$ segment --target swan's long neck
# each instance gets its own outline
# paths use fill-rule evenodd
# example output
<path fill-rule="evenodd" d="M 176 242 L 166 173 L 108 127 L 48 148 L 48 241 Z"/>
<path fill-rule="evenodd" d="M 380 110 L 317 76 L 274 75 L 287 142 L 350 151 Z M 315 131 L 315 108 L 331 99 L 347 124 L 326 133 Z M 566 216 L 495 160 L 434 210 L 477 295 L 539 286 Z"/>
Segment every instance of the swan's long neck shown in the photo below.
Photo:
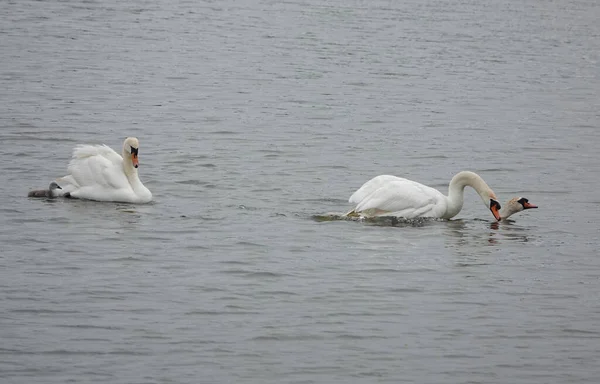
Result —
<path fill-rule="evenodd" d="M 463 206 L 464 198 L 464 188 L 467 186 L 474 188 L 487 206 L 489 197 L 489 196 L 494 194 L 491 189 L 480 176 L 473 172 L 467 171 L 462 171 L 455 175 L 452 179 L 449 185 L 449 189 L 447 198 L 448 204 L 446 214 L 443 218 L 449 218 L 453 217 L 459 213 Z"/>
<path fill-rule="evenodd" d="M 124 148 L 122 153 L 123 161 L 123 169 L 134 191 L 137 191 L 140 187 L 144 187 L 139 178 L 137 169 L 133 165 L 131 158 L 131 154 Z"/>
<path fill-rule="evenodd" d="M 506 219 L 514 214 L 518 212 L 510 207 L 507 207 L 505 204 L 502 209 L 499 212 L 500 216 L 502 219 Z"/>
<path fill-rule="evenodd" d="M 132 202 L 137 202 L 146 203 L 152 201 L 152 194 L 143 184 L 140 180 L 138 175 L 138 171 L 136 167 L 134 167 L 132 155 L 128 150 L 126 141 L 124 145 L 122 153 L 123 161 L 123 170 L 126 176 L 133 191 L 134 197 L 130 198 Z"/>

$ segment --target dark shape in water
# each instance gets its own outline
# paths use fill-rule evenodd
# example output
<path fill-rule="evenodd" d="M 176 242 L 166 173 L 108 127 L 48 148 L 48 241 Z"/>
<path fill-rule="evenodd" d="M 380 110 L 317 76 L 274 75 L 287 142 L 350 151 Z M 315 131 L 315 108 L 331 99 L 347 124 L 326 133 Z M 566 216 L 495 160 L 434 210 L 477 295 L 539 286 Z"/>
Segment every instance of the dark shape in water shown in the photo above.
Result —
<path fill-rule="evenodd" d="M 318 222 L 341 221 L 350 221 L 363 222 L 374 225 L 383 226 L 419 227 L 424 226 L 430 223 L 444 221 L 448 221 L 445 219 L 429 218 L 425 217 L 408 219 L 394 216 L 383 216 L 367 217 L 356 215 L 347 215 L 335 213 L 326 213 L 328 214 L 317 215 L 313 215 L 312 219 Z"/>
<path fill-rule="evenodd" d="M 56 197 L 60 195 L 60 193 L 58 190 L 62 189 L 57 183 L 53 181 L 49 185 L 48 189 L 42 190 L 35 190 L 31 191 L 28 193 L 28 197 L 41 198 L 52 198 Z"/>

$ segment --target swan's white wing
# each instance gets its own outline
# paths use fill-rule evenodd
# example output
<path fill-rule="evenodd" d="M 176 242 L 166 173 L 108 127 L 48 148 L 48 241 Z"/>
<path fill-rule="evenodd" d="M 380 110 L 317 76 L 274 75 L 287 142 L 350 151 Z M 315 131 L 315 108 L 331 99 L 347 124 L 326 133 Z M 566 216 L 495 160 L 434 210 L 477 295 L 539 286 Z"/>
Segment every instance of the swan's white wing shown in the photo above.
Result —
<path fill-rule="evenodd" d="M 365 190 L 356 196 L 363 198 L 356 203 L 355 212 L 361 212 L 370 210 L 380 215 L 384 214 L 408 218 L 423 217 L 440 217 L 445 213 L 447 205 L 446 198 L 443 194 L 435 189 L 413 181 L 392 176 L 383 175 L 383 177 L 366 186 Z M 362 197 L 361 193 L 371 191 L 368 195 Z"/>
<path fill-rule="evenodd" d="M 405 179 L 390 175 L 380 175 L 373 178 L 366 182 L 355 192 L 352 195 L 349 199 L 349 203 L 358 204 L 364 199 L 376 190 L 380 188 L 390 182 L 396 180 L 407 180 Z"/>
<path fill-rule="evenodd" d="M 109 147 L 103 145 L 101 146 L 82 145 L 76 147 L 73 152 L 73 157 L 68 167 L 69 175 L 58 180 L 59 184 L 65 191 L 70 193 L 75 197 L 87 198 L 99 200 L 112 199 L 111 195 L 116 190 L 127 190 L 131 191 L 131 186 L 123 170 L 122 163 L 122 157 Z"/>
<path fill-rule="evenodd" d="M 105 145 L 79 145 L 74 148 L 72 158 L 75 159 L 80 159 L 92 157 L 97 156 L 101 156 L 115 164 L 119 164 L 124 160 L 121 156 L 111 148 Z"/>

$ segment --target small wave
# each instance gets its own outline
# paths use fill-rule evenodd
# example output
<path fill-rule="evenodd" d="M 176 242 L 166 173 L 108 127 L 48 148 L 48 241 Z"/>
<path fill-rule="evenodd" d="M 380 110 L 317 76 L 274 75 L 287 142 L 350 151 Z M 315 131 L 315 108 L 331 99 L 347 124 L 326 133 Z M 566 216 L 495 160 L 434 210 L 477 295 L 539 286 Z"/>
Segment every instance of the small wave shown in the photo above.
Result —
<path fill-rule="evenodd" d="M 345 170 L 350 168 L 344 165 L 320 165 L 322 166 L 318 166 L 318 168 L 331 169 L 338 169 Z"/>
<path fill-rule="evenodd" d="M 102 326 L 98 325 L 80 324 L 74 324 L 70 325 L 66 324 L 58 324 L 57 327 L 64 328 L 69 328 L 88 329 L 92 329 L 115 330 L 122 330 L 126 328 L 115 326 Z"/>
<path fill-rule="evenodd" d="M 427 155 L 429 156 L 420 155 L 410 156 L 411 159 L 435 159 L 444 160 L 449 159 L 449 157 L 444 155 L 434 154 L 436 155 Z"/>
<path fill-rule="evenodd" d="M 46 137 L 42 136 L 38 133 L 31 134 L 6 135 L 2 135 L 2 141 L 24 141 L 28 143 L 34 143 L 39 141 L 44 142 L 76 142 L 76 140 L 62 137 L 56 137 L 56 135 Z"/>
<path fill-rule="evenodd" d="M 235 244 L 243 246 L 262 247 L 266 247 L 265 246 L 264 244 L 255 243 L 247 241 L 240 241 Z"/>
<path fill-rule="evenodd" d="M 257 278 L 280 278 L 286 276 L 286 274 L 266 271 L 251 271 L 243 269 L 231 269 L 229 270 L 221 271 L 221 273 L 233 275 L 243 275 L 244 277 Z"/>
<path fill-rule="evenodd" d="M 318 340 L 322 340 L 322 337 L 315 335 L 311 335 L 303 334 L 299 335 L 279 334 L 272 334 L 270 335 L 266 335 L 256 336 L 249 339 L 249 340 L 254 341 L 299 341 Z"/>
<path fill-rule="evenodd" d="M 236 310 L 232 311 L 224 311 L 202 310 L 197 310 L 195 311 L 190 311 L 185 313 L 186 316 L 195 315 L 208 315 L 212 316 L 227 315 L 247 315 L 245 314 L 254 315 L 259 315 L 260 313 L 261 312 L 253 311 Z"/>
<path fill-rule="evenodd" d="M 424 292 L 424 289 L 420 288 L 394 288 L 389 290 L 389 291 L 395 293 L 417 293 Z"/>
<path fill-rule="evenodd" d="M 250 339 L 250 340 L 255 341 L 277 341 L 281 339 L 279 336 L 271 335 L 266 335 L 264 336 L 257 336 Z"/>
<path fill-rule="evenodd" d="M 128 261 L 139 262 L 148 261 L 144 259 L 139 257 L 131 256 L 123 256 L 125 257 L 121 257 L 110 259 L 110 261 L 118 262 L 121 261 Z"/>
<path fill-rule="evenodd" d="M 262 271 L 258 272 L 255 272 L 249 273 L 245 276 L 250 277 L 281 277 L 286 276 L 286 274 L 270 272 L 266 271 Z"/>
<path fill-rule="evenodd" d="M 586 337 L 596 338 L 600 337 L 600 332 L 588 330 L 570 328 L 566 328 L 561 330 L 564 331 L 562 332 L 573 334 L 579 334 Z"/>
<path fill-rule="evenodd" d="M 188 245 L 184 247 L 187 250 L 210 250 L 211 248 L 206 246 L 198 245 Z"/>
<path fill-rule="evenodd" d="M 303 199 L 302 201 L 310 203 L 323 203 L 321 202 L 330 203 L 347 204 L 347 199 L 335 198 L 325 197 L 321 197 L 323 198 L 317 198 Z"/>
<path fill-rule="evenodd" d="M 239 265 L 251 265 L 254 264 L 249 262 L 237 260 L 224 260 L 222 261 L 218 261 L 222 264 Z M 228 273 L 245 273 L 249 271 L 232 271 Z M 229 271 L 226 271 L 224 272 L 228 272 Z"/>
<path fill-rule="evenodd" d="M 179 184 L 190 185 L 207 185 L 210 184 L 205 181 L 200 180 L 196 179 L 190 179 L 188 180 L 176 181 L 175 183 Z"/>
<path fill-rule="evenodd" d="M 274 188 L 260 188 L 251 190 L 251 192 L 255 193 L 272 192 L 282 191 L 282 188 L 276 187 Z"/>
<path fill-rule="evenodd" d="M 261 291 L 257 293 L 261 294 L 278 295 L 297 296 L 298 294 L 294 292 L 288 291 L 279 291 L 275 290 L 277 291 Z"/>
<path fill-rule="evenodd" d="M 239 134 L 238 132 L 226 130 L 217 130 L 219 131 L 208 132 L 208 134 L 223 135 L 235 135 Z M 219 119 L 218 121 L 220 121 Z"/>
<path fill-rule="evenodd" d="M 411 269 L 403 270 L 405 269 L 384 268 L 371 268 L 369 269 L 361 269 L 360 272 L 363 273 L 378 273 L 376 274 L 385 273 L 414 273 L 416 269 Z M 429 272 L 430 270 L 425 269 L 424 271 Z"/>
<path fill-rule="evenodd" d="M 15 310 L 11 310 L 11 312 L 16 313 L 25 314 L 29 313 L 34 314 L 75 314 L 81 313 L 79 311 L 67 310 L 61 310 L 39 309 L 13 309 Z"/>
<path fill-rule="evenodd" d="M 369 335 L 368 336 L 349 334 L 342 334 L 336 337 L 339 339 L 357 340 L 372 339 L 383 339 L 387 337 L 383 336 L 379 336 Z"/>
<path fill-rule="evenodd" d="M 260 149 L 256 151 L 260 153 L 275 154 L 284 154 L 285 152 L 280 150 L 268 149 Z"/>

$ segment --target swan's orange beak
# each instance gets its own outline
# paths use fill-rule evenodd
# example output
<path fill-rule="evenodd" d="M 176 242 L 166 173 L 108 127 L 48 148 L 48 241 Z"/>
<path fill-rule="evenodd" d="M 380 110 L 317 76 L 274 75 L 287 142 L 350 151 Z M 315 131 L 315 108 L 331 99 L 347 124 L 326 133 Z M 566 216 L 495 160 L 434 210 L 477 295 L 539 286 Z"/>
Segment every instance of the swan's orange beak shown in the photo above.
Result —
<path fill-rule="evenodd" d="M 132 163 L 135 168 L 138 168 L 139 164 L 138 157 L 136 153 L 132 153 L 131 156 Z"/>
<path fill-rule="evenodd" d="M 496 220 L 500 222 L 501 218 L 499 211 L 501 207 L 499 203 L 495 200 L 494 199 L 490 199 L 490 209 Z"/>

